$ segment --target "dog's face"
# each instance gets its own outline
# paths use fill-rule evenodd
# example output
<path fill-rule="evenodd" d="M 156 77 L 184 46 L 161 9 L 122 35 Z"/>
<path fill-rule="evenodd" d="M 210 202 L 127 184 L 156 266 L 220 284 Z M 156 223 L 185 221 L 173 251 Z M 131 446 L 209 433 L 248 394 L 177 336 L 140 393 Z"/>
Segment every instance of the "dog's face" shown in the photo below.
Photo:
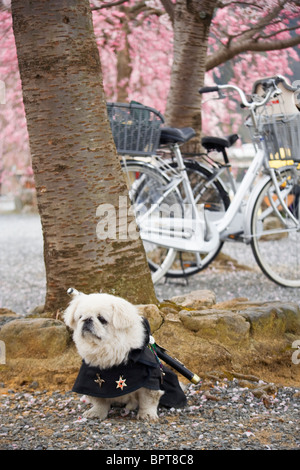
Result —
<path fill-rule="evenodd" d="M 84 360 L 91 365 L 103 368 L 110 367 L 118 364 L 125 360 L 130 350 L 140 347 L 143 343 L 144 335 L 144 330 L 142 324 L 142 319 L 139 315 L 136 307 L 125 300 L 108 294 L 92 294 L 88 295 L 81 293 L 76 293 L 65 312 L 64 317 L 65 323 L 74 331 L 73 338 L 79 353 Z"/>

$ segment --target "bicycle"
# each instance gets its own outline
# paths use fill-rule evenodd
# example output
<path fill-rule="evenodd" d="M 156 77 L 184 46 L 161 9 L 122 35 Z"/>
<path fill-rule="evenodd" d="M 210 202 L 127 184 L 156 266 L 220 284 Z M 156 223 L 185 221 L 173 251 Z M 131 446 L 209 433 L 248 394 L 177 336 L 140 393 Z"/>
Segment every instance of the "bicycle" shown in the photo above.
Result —
<path fill-rule="evenodd" d="M 172 151 L 169 140 L 181 143 L 187 140 L 195 134 L 193 129 L 189 128 L 184 129 L 162 128 L 161 134 L 157 135 L 157 122 L 164 123 L 164 118 L 160 113 L 152 108 L 146 107 L 134 102 L 129 105 L 122 103 L 108 103 L 108 112 L 116 144 L 120 154 L 127 154 L 138 155 L 137 160 L 123 159 L 122 164 L 125 174 L 132 202 L 135 198 L 135 208 L 137 213 L 145 204 L 148 197 L 148 208 L 157 201 L 157 196 L 164 187 L 172 178 L 172 174 L 176 173 L 176 162 L 172 161 L 169 166 L 164 154 L 153 157 L 154 150 L 160 143 L 159 152 L 166 148 Z M 219 252 L 224 243 L 220 243 L 216 250 L 205 254 L 196 253 L 196 261 L 190 260 L 190 253 L 175 252 L 161 246 L 154 245 L 149 242 L 144 242 L 150 268 L 154 273 L 153 278 L 154 282 L 160 279 L 162 270 L 166 277 L 184 277 L 194 274 L 208 265 Z M 207 206 L 216 213 L 228 207 L 230 202 L 227 190 L 220 178 L 214 178 L 214 174 L 209 167 L 193 160 L 187 159 L 184 164 L 195 194 L 197 193 L 196 203 L 205 201 Z M 233 135 L 223 139 L 207 138 L 207 144 L 220 147 L 227 162 L 226 147 L 233 145 L 238 136 Z M 164 200 L 166 206 L 173 206 L 178 200 L 178 195 L 171 194 L 168 198 Z M 150 160 L 155 160 L 155 168 L 149 164 L 145 165 L 145 156 Z M 151 179 L 151 193 L 146 185 L 146 178 Z M 165 271 L 164 266 L 169 266 L 169 259 L 173 259 L 172 268 Z M 144 133 L 140 132 L 136 139 L 136 128 L 144 128 Z M 137 123 L 136 118 L 139 110 L 142 124 Z M 145 190 L 143 199 L 138 196 L 144 186 Z M 207 186 L 208 178 L 211 178 L 211 183 Z M 125 128 L 127 129 L 125 143 Z M 160 163 L 158 166 L 158 158 L 160 158 Z M 147 199 L 145 194 L 148 189 Z"/>
<path fill-rule="evenodd" d="M 213 168 L 203 163 L 184 160 L 179 146 L 193 137 L 194 131 L 190 128 L 179 129 L 161 127 L 158 142 L 169 147 L 174 155 L 174 161 L 154 155 L 155 147 L 137 151 L 138 159 L 123 157 L 122 163 L 141 236 L 150 266 L 153 271 L 153 283 L 157 282 L 165 275 L 178 276 L 180 270 L 173 266 L 177 253 L 194 253 L 195 266 L 188 267 L 189 275 L 207 266 L 220 250 L 225 240 L 234 239 L 251 245 L 256 261 L 264 273 L 273 281 L 286 287 L 300 287 L 300 255 L 297 251 L 300 245 L 300 206 L 299 202 L 300 174 L 297 167 L 300 160 L 298 150 L 300 145 L 299 112 L 295 105 L 293 109 L 285 110 L 285 91 L 294 92 L 283 77 L 278 76 L 255 82 L 256 92 L 249 101 L 243 91 L 235 85 L 222 85 L 201 88 L 200 93 L 233 91 L 238 93 L 243 106 L 249 110 L 253 141 L 256 146 L 256 153 L 240 185 L 235 191 L 233 199 L 229 199 L 227 189 L 219 176 L 227 166 Z M 140 130 L 140 123 L 133 119 L 131 105 L 126 105 L 131 120 L 123 121 L 122 132 L 134 122 Z M 119 153 L 133 155 L 131 149 L 121 149 L 119 143 L 120 131 L 113 133 Z M 155 113 L 152 108 L 142 107 L 140 113 Z M 163 116 L 156 114 L 163 124 Z M 258 173 L 263 173 L 257 182 Z M 147 122 L 152 122 L 147 114 Z M 111 125 L 114 120 L 110 114 Z"/>

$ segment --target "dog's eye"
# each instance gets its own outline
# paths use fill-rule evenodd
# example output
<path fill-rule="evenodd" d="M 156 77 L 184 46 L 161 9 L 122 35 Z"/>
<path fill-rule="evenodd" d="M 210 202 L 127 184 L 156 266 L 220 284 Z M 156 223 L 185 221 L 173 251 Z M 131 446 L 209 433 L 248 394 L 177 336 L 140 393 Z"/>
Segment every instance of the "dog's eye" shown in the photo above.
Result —
<path fill-rule="evenodd" d="M 96 318 L 98 319 L 100 323 L 104 325 L 108 323 L 106 319 L 100 315 Z"/>

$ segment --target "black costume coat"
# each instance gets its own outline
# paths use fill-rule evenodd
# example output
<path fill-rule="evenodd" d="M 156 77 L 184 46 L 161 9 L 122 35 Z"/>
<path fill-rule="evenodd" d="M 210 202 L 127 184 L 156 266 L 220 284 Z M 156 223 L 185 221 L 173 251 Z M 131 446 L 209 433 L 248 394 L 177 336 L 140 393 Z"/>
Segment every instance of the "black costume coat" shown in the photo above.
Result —
<path fill-rule="evenodd" d="M 186 405 L 186 398 L 179 384 L 176 374 L 159 362 L 152 351 L 148 346 L 149 342 L 150 328 L 147 320 L 143 318 L 145 330 L 145 341 L 142 348 L 131 350 L 127 362 L 107 369 L 102 369 L 90 366 L 83 361 L 76 380 L 72 390 L 77 393 L 102 398 L 118 398 L 135 391 L 142 387 L 154 390 L 162 390 L 166 393 L 160 398 L 160 404 L 167 407 L 181 407 Z"/>

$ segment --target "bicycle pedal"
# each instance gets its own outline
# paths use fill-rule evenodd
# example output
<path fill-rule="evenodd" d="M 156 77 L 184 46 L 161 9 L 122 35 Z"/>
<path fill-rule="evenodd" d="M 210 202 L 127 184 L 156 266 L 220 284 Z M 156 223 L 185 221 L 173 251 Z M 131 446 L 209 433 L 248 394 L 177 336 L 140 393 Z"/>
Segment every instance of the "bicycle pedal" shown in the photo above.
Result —
<path fill-rule="evenodd" d="M 241 234 L 242 235 L 243 235 L 243 231 L 238 231 L 240 232 L 233 233 L 228 235 L 227 238 L 227 239 L 232 240 L 242 240 Z"/>

